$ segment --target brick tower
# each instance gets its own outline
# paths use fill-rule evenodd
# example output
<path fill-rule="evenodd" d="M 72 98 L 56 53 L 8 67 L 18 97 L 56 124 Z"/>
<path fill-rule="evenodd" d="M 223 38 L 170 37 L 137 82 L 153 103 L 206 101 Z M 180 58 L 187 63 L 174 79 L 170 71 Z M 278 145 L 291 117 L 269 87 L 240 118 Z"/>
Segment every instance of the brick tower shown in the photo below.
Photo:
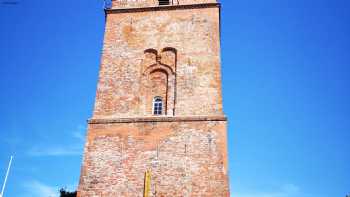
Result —
<path fill-rule="evenodd" d="M 106 9 L 106 22 L 104 43 L 93 115 L 88 124 L 88 131 L 78 191 L 78 196 L 113 197 L 133 196 L 137 197 L 148 196 L 146 197 L 229 196 L 227 155 L 226 118 L 223 113 L 222 104 L 220 60 L 220 4 L 215 0 L 113 0 L 110 8 Z"/>

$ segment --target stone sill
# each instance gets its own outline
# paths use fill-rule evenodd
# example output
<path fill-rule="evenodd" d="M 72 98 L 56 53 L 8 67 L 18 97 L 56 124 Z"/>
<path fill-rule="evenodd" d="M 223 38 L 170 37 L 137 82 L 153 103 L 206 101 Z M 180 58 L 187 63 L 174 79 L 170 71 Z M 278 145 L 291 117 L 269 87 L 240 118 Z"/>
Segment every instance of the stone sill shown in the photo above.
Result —
<path fill-rule="evenodd" d="M 175 117 L 167 116 L 145 117 L 115 118 L 107 118 L 95 119 L 93 118 L 88 120 L 88 124 L 99 124 L 120 123 L 129 123 L 150 122 L 188 122 L 209 121 L 227 121 L 227 117 L 223 115 L 221 116 L 179 116 Z"/>
<path fill-rule="evenodd" d="M 139 7 L 121 8 L 117 8 L 105 9 L 105 13 L 107 14 L 114 13 L 121 13 L 136 12 L 155 11 L 171 10 L 190 9 L 207 8 L 212 7 L 216 7 L 220 8 L 222 4 L 218 3 L 203 3 L 201 4 L 195 4 L 175 5 L 158 6 L 150 7 Z"/>

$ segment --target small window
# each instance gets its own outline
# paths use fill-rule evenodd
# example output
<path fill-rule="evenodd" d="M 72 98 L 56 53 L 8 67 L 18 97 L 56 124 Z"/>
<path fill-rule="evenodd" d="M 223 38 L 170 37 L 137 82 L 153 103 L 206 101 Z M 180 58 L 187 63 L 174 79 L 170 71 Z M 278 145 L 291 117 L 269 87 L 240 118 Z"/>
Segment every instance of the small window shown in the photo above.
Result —
<path fill-rule="evenodd" d="M 160 6 L 165 5 L 169 5 L 170 3 L 170 1 L 168 0 L 159 0 L 159 4 Z"/>
<path fill-rule="evenodd" d="M 162 115 L 163 106 L 163 102 L 161 97 L 155 97 L 153 101 L 153 115 Z"/>

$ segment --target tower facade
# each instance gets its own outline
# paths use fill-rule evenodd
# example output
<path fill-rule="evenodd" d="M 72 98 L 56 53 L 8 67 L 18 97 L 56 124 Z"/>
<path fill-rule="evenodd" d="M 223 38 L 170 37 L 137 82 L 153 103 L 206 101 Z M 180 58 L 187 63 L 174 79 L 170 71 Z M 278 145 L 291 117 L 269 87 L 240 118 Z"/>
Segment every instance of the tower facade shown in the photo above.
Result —
<path fill-rule="evenodd" d="M 93 117 L 88 122 L 88 130 L 78 192 L 78 196 L 133 196 L 137 197 L 146 196 L 168 197 L 185 196 L 229 196 L 226 118 L 223 112 L 222 104 L 220 60 L 220 4 L 213 0 L 113 0 L 110 8 L 106 10 L 106 22 L 104 42 Z"/>

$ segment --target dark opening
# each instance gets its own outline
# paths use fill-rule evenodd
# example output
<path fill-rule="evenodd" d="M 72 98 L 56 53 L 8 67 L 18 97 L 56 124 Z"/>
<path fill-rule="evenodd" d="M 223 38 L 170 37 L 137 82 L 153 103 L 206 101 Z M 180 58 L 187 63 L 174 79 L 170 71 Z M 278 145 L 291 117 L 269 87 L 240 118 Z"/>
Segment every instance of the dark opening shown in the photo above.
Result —
<path fill-rule="evenodd" d="M 159 5 L 170 5 L 170 1 L 168 0 L 159 0 Z"/>

